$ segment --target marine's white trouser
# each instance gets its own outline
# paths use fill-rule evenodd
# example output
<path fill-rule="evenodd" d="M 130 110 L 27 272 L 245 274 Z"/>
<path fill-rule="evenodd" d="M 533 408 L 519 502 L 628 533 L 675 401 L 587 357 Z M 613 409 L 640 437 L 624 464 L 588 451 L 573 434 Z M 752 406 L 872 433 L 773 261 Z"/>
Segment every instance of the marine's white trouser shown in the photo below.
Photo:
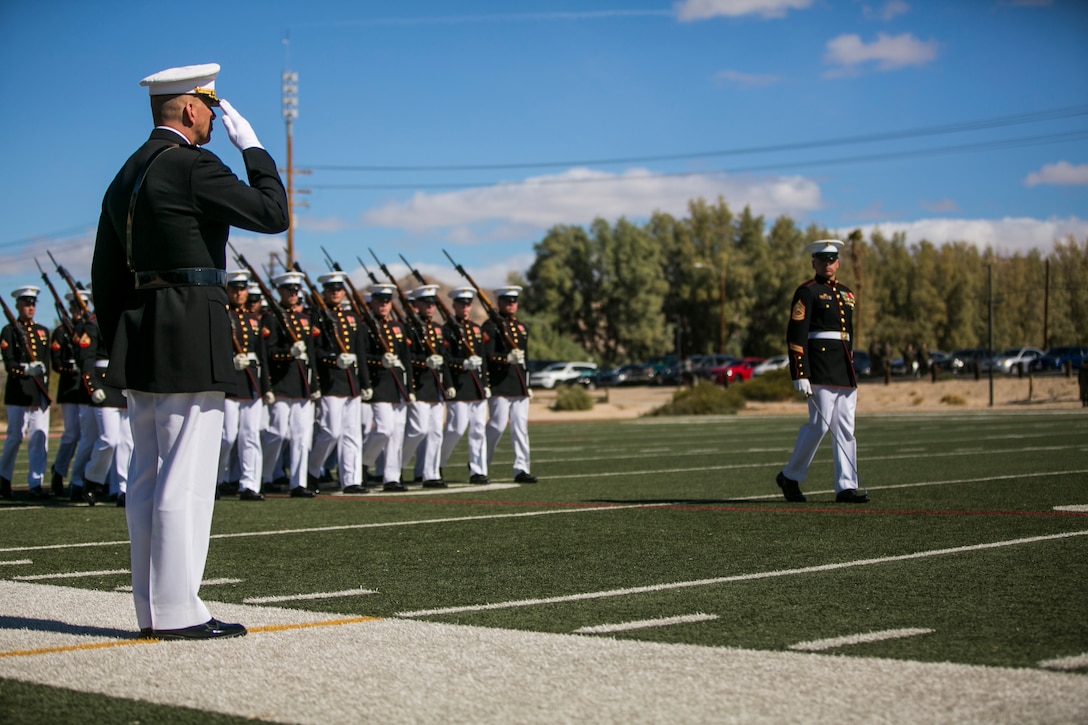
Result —
<path fill-rule="evenodd" d="M 90 459 L 84 470 L 84 480 L 106 485 L 109 479 L 112 464 L 117 476 L 118 488 L 114 493 L 126 491 L 134 445 L 133 434 L 129 411 L 125 408 L 105 407 L 94 407 L 93 411 L 98 425 L 99 435 L 94 445 Z"/>
<path fill-rule="evenodd" d="M 794 450 L 788 464 L 782 470 L 784 477 L 800 482 L 806 481 L 808 469 L 825 434 L 830 430 L 832 435 L 833 471 L 836 492 L 858 488 L 856 464 L 856 443 L 854 432 L 857 388 L 820 385 L 812 385 L 813 395 L 808 399 L 809 421 L 800 427 Z"/>
<path fill-rule="evenodd" d="M 50 419 L 48 406 L 33 407 L 6 405 L 8 420 L 7 434 L 0 460 L 0 476 L 10 481 L 13 475 L 15 460 L 25 434 L 27 439 L 29 468 L 27 480 L 29 488 L 41 487 L 47 462 L 49 424 Z"/>
<path fill-rule="evenodd" d="M 363 445 L 363 463 L 368 467 L 373 467 L 379 456 L 384 453 L 384 462 L 382 474 L 384 483 L 401 482 L 402 455 L 407 413 L 407 405 L 403 403 L 378 402 L 372 404 L 374 422 L 372 428 Z"/>
<path fill-rule="evenodd" d="M 447 420 L 442 443 L 441 467 L 445 467 L 454 449 L 467 430 L 468 434 L 468 461 L 470 474 L 487 475 L 487 443 L 486 430 L 488 415 L 486 399 L 474 401 L 448 401 L 447 406 Z"/>
<path fill-rule="evenodd" d="M 402 460 L 406 463 L 416 457 L 414 469 L 416 476 L 428 481 L 441 479 L 439 468 L 445 412 L 445 403 L 416 401 L 409 404 Z"/>
<path fill-rule="evenodd" d="M 126 503 L 126 515 L 130 536 L 133 595 L 139 628 L 174 629 L 202 624 L 210 619 L 210 613 L 198 595 L 207 556 L 216 484 L 218 456 L 207 454 L 217 448 L 221 438 L 225 394 L 221 392 L 158 394 L 129 390 L 127 394 L 133 433 L 135 438 Z"/>
<path fill-rule="evenodd" d="M 74 403 L 61 403 L 60 407 L 63 421 L 63 430 L 54 459 L 52 469 L 63 477 L 67 477 L 70 464 L 79 443 L 81 435 L 80 413 L 81 405 Z"/>
<path fill-rule="evenodd" d="M 263 465 L 261 440 L 263 411 L 264 405 L 262 400 L 229 398 L 225 399 L 224 422 L 220 451 L 218 482 L 238 481 L 240 489 L 259 492 Z"/>
<path fill-rule="evenodd" d="M 98 422 L 94 407 L 88 404 L 80 404 L 79 409 L 80 437 L 72 463 L 70 486 L 83 487 L 84 471 L 89 462 L 100 433 Z"/>
<path fill-rule="evenodd" d="M 277 398 L 269 412 L 269 423 L 262 434 L 263 464 L 262 480 L 267 484 L 278 477 L 278 466 L 285 442 L 289 442 L 288 466 L 290 483 L 290 488 L 307 485 L 306 471 L 313 435 L 314 416 L 313 403 L 307 398 Z"/>
<path fill-rule="evenodd" d="M 528 429 L 529 397 L 513 397 L 493 396 L 488 400 L 490 417 L 486 430 L 487 446 L 487 463 L 489 470 L 493 470 L 492 463 L 495 449 L 505 429 L 509 426 L 514 454 L 514 470 L 530 473 L 530 451 Z"/>
<path fill-rule="evenodd" d="M 322 396 L 317 403 L 317 423 L 308 464 L 308 473 L 315 477 L 320 475 L 326 461 L 336 447 L 339 483 L 341 488 L 362 484 L 362 401 L 359 397 Z"/>

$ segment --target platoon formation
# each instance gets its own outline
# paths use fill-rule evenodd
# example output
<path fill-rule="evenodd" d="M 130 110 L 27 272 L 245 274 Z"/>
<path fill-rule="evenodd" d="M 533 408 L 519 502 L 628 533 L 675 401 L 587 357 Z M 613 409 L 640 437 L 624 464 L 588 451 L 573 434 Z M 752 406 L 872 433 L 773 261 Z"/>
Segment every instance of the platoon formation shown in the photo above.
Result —
<path fill-rule="evenodd" d="M 445 489 L 448 463 L 461 439 L 467 437 L 468 467 L 450 479 L 472 485 L 488 484 L 495 448 L 508 427 L 514 454 L 513 479 L 519 483 L 536 483 L 531 473 L 528 431 L 528 329 L 517 316 L 520 286 L 493 289 L 495 305 L 474 282 L 443 294 L 409 264 L 416 286 L 405 291 L 383 263 L 377 263 L 389 281 L 383 283 L 367 269 L 372 283 L 360 291 L 330 258 L 331 271 L 313 280 L 298 263 L 266 282 L 241 254 L 234 254 L 240 268 L 225 273 L 235 390 L 226 395 L 215 496 L 262 502 L 267 492 L 286 492 L 291 498 L 311 498 L 335 485 L 344 495 L 408 491 L 410 485 Z M 29 450 L 28 496 L 35 500 L 62 498 L 93 505 L 106 500 L 124 508 L 133 441 L 125 394 L 105 379 L 110 357 L 98 329 L 91 293 L 57 263 L 57 271 L 71 289 L 62 298 L 43 269 L 42 279 L 53 299 L 60 323 L 52 332 L 34 320 L 41 288 L 30 284 L 14 290 L 16 313 L 3 303 L 8 323 L 0 334 L 5 369 L 8 430 L 0 463 L 0 497 L 11 500 L 14 459 L 25 438 Z M 52 403 L 59 403 L 64 429 L 50 467 L 47 444 Z M 489 316 L 481 326 L 471 318 L 475 302 L 482 302 Z M 56 401 L 50 397 L 50 373 L 59 376 Z"/>

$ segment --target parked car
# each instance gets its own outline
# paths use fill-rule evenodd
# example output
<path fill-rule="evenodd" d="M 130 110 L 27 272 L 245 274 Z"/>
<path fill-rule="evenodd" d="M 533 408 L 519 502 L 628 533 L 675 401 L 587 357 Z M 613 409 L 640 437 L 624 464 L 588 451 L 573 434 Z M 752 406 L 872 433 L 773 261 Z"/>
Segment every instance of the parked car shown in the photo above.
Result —
<path fill-rule="evenodd" d="M 740 360 L 725 368 L 721 377 L 716 380 L 719 384 L 729 385 L 737 382 L 741 382 L 751 379 L 753 369 L 765 359 L 757 357 L 748 357 Z"/>
<path fill-rule="evenodd" d="M 1021 368 L 1025 371 L 1029 370 L 1031 362 L 1037 358 L 1042 357 L 1045 353 L 1037 348 L 1031 347 L 1016 347 L 1010 348 L 991 358 L 981 361 L 981 371 L 988 372 L 991 368 L 995 371 L 1009 375 L 1017 373 Z"/>
<path fill-rule="evenodd" d="M 948 371 L 954 374 L 969 373 L 973 371 L 976 362 L 981 363 L 982 359 L 993 358 L 994 351 L 983 348 L 966 348 L 953 351 L 946 360 L 942 361 L 938 366 L 940 369 Z"/>
<path fill-rule="evenodd" d="M 562 361 L 550 359 L 529 359 L 526 363 L 527 370 L 530 374 L 541 371 L 549 366 Z"/>
<path fill-rule="evenodd" d="M 703 367 L 697 372 L 697 376 L 713 382 L 719 382 L 719 378 L 723 376 L 726 369 L 740 360 L 732 356 L 724 355 L 726 356 L 719 356 L 720 360 L 716 359 L 712 365 L 708 365 Z"/>
<path fill-rule="evenodd" d="M 1060 346 L 1051 348 L 1044 355 L 1037 358 L 1030 363 L 1031 370 L 1043 372 L 1061 371 L 1068 362 L 1074 369 L 1080 369 L 1088 356 L 1088 347 L 1082 346 Z"/>
<path fill-rule="evenodd" d="M 653 383 L 655 375 L 653 367 L 645 363 L 633 363 L 620 366 L 610 371 L 599 374 L 596 378 L 596 385 L 603 387 L 625 385 L 648 384 Z"/>
<path fill-rule="evenodd" d="M 548 389 L 554 388 L 557 383 L 562 383 L 577 377 L 587 370 L 596 370 L 598 366 L 591 362 L 556 362 L 537 372 L 531 373 L 529 382 L 531 387 L 542 387 Z"/>
<path fill-rule="evenodd" d="M 770 371 L 781 369 L 787 367 L 789 363 L 788 355 L 778 355 L 767 359 L 755 366 L 752 370 L 752 376 L 758 376 Z"/>
<path fill-rule="evenodd" d="M 860 377 L 868 377 L 872 375 L 872 364 L 869 354 L 861 350 L 853 350 L 853 365 L 856 375 Z"/>

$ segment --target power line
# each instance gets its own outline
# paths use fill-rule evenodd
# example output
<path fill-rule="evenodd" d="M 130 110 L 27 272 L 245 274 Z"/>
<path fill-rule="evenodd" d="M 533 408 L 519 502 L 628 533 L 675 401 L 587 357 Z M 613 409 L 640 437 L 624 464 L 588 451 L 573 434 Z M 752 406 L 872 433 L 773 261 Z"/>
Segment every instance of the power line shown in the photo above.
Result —
<path fill-rule="evenodd" d="M 638 163 L 672 161 L 801 150 L 831 146 L 852 145 L 957 133 L 1049 121 L 1088 115 L 1088 105 L 1078 105 L 1035 112 L 964 122 L 896 131 L 772 145 L 686 153 L 568 161 L 544 161 L 495 164 L 441 165 L 307 165 L 310 169 L 328 171 L 409 172 L 502 170 Z"/>
<path fill-rule="evenodd" d="M 573 179 L 541 179 L 530 182 L 495 182 L 403 184 L 312 184 L 313 189 L 348 190 L 446 189 L 489 187 L 538 186 L 563 184 L 606 183 L 626 182 L 665 178 L 701 177 L 818 166 L 827 166 L 895 159 L 1004 149 L 1088 139 L 1088 130 L 1043 135 L 931 148 L 879 153 L 814 160 L 785 162 L 694 172 L 665 172 L 631 176 L 615 176 Z"/>

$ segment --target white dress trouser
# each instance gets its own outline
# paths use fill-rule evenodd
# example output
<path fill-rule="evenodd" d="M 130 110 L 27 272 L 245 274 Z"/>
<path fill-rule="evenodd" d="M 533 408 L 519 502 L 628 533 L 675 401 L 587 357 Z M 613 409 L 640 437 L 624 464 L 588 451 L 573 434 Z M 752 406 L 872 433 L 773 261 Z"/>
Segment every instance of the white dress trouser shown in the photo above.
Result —
<path fill-rule="evenodd" d="M 79 404 L 80 437 L 72 464 L 70 485 L 74 487 L 83 487 L 84 471 L 89 462 L 100 434 L 98 422 L 94 407 L 88 404 Z"/>
<path fill-rule="evenodd" d="M 135 442 L 126 501 L 126 515 L 130 536 L 133 593 L 139 628 L 176 629 L 205 623 L 212 617 L 198 594 L 209 546 L 218 457 L 207 453 L 217 449 L 221 436 L 225 395 L 221 392 L 158 394 L 129 390 L 127 394 Z"/>
<path fill-rule="evenodd" d="M 261 437 L 263 409 L 265 407 L 262 400 L 227 398 L 225 402 L 223 431 L 221 441 L 218 482 L 238 481 L 241 489 L 259 493 L 263 466 Z M 237 478 L 232 474 L 236 471 Z"/>
<path fill-rule="evenodd" d="M 112 465 L 116 472 L 119 483 L 119 491 L 125 492 L 128 479 L 134 443 L 129 411 L 123 408 L 107 407 L 92 407 L 98 425 L 99 435 L 95 443 L 89 460 L 84 470 L 84 480 L 99 484 L 107 483 Z"/>
<path fill-rule="evenodd" d="M 805 482 L 809 467 L 825 434 L 830 430 L 832 439 L 833 469 L 836 493 L 848 489 L 856 489 L 858 485 L 856 465 L 856 441 L 854 435 L 857 388 L 820 385 L 812 385 L 813 395 L 808 399 L 809 419 L 800 429 L 790 461 L 782 470 L 784 477 L 800 482 Z"/>
<path fill-rule="evenodd" d="M 486 429 L 488 469 L 494 470 L 492 464 L 495 449 L 505 429 L 509 426 L 514 454 L 514 470 L 530 473 L 530 452 L 528 430 L 529 397 L 519 397 L 492 396 L 488 401 L 489 405 L 490 419 Z"/>
<path fill-rule="evenodd" d="M 393 483 L 400 482 L 401 476 L 403 446 L 407 413 L 407 405 L 403 403 L 378 402 L 371 405 L 373 412 L 373 426 L 363 445 L 363 464 L 368 467 L 373 467 L 381 454 L 385 454 L 382 474 L 384 483 Z"/>
<path fill-rule="evenodd" d="M 445 402 L 432 402 L 416 401 L 409 404 L 402 460 L 408 462 L 416 455 L 415 474 L 426 481 L 441 479 L 439 468 L 445 412 Z"/>
<path fill-rule="evenodd" d="M 320 475 L 326 461 L 336 447 L 339 483 L 341 488 L 362 484 L 362 401 L 359 397 L 322 396 L 317 403 L 317 420 L 312 449 L 309 456 L 308 473 L 315 477 Z"/>
<path fill-rule="evenodd" d="M 60 403 L 63 425 L 63 432 L 59 442 L 52 469 L 63 477 L 67 477 L 70 464 L 81 437 L 80 412 L 81 405 L 73 403 Z"/>
<path fill-rule="evenodd" d="M 8 405 L 7 409 L 8 421 L 7 435 L 0 459 L 0 476 L 10 481 L 13 475 L 15 460 L 25 432 L 27 438 L 29 471 L 27 480 L 29 488 L 37 488 L 41 486 L 47 462 L 48 444 L 48 434 L 50 419 L 48 406 L 34 407 Z"/>
<path fill-rule="evenodd" d="M 278 477 L 278 466 L 285 443 L 289 442 L 288 468 L 289 470 L 290 488 L 307 485 L 306 471 L 313 435 L 314 416 L 313 403 L 307 398 L 277 398 L 269 412 L 269 423 L 262 436 L 263 460 L 263 471 L 262 480 L 267 483 Z"/>
<path fill-rule="evenodd" d="M 468 434 L 468 460 L 470 474 L 487 476 L 487 445 L 486 428 L 488 416 L 486 399 L 473 401 L 448 401 L 447 406 L 447 420 L 442 443 L 441 467 L 445 467 L 454 449 L 467 430 Z"/>

